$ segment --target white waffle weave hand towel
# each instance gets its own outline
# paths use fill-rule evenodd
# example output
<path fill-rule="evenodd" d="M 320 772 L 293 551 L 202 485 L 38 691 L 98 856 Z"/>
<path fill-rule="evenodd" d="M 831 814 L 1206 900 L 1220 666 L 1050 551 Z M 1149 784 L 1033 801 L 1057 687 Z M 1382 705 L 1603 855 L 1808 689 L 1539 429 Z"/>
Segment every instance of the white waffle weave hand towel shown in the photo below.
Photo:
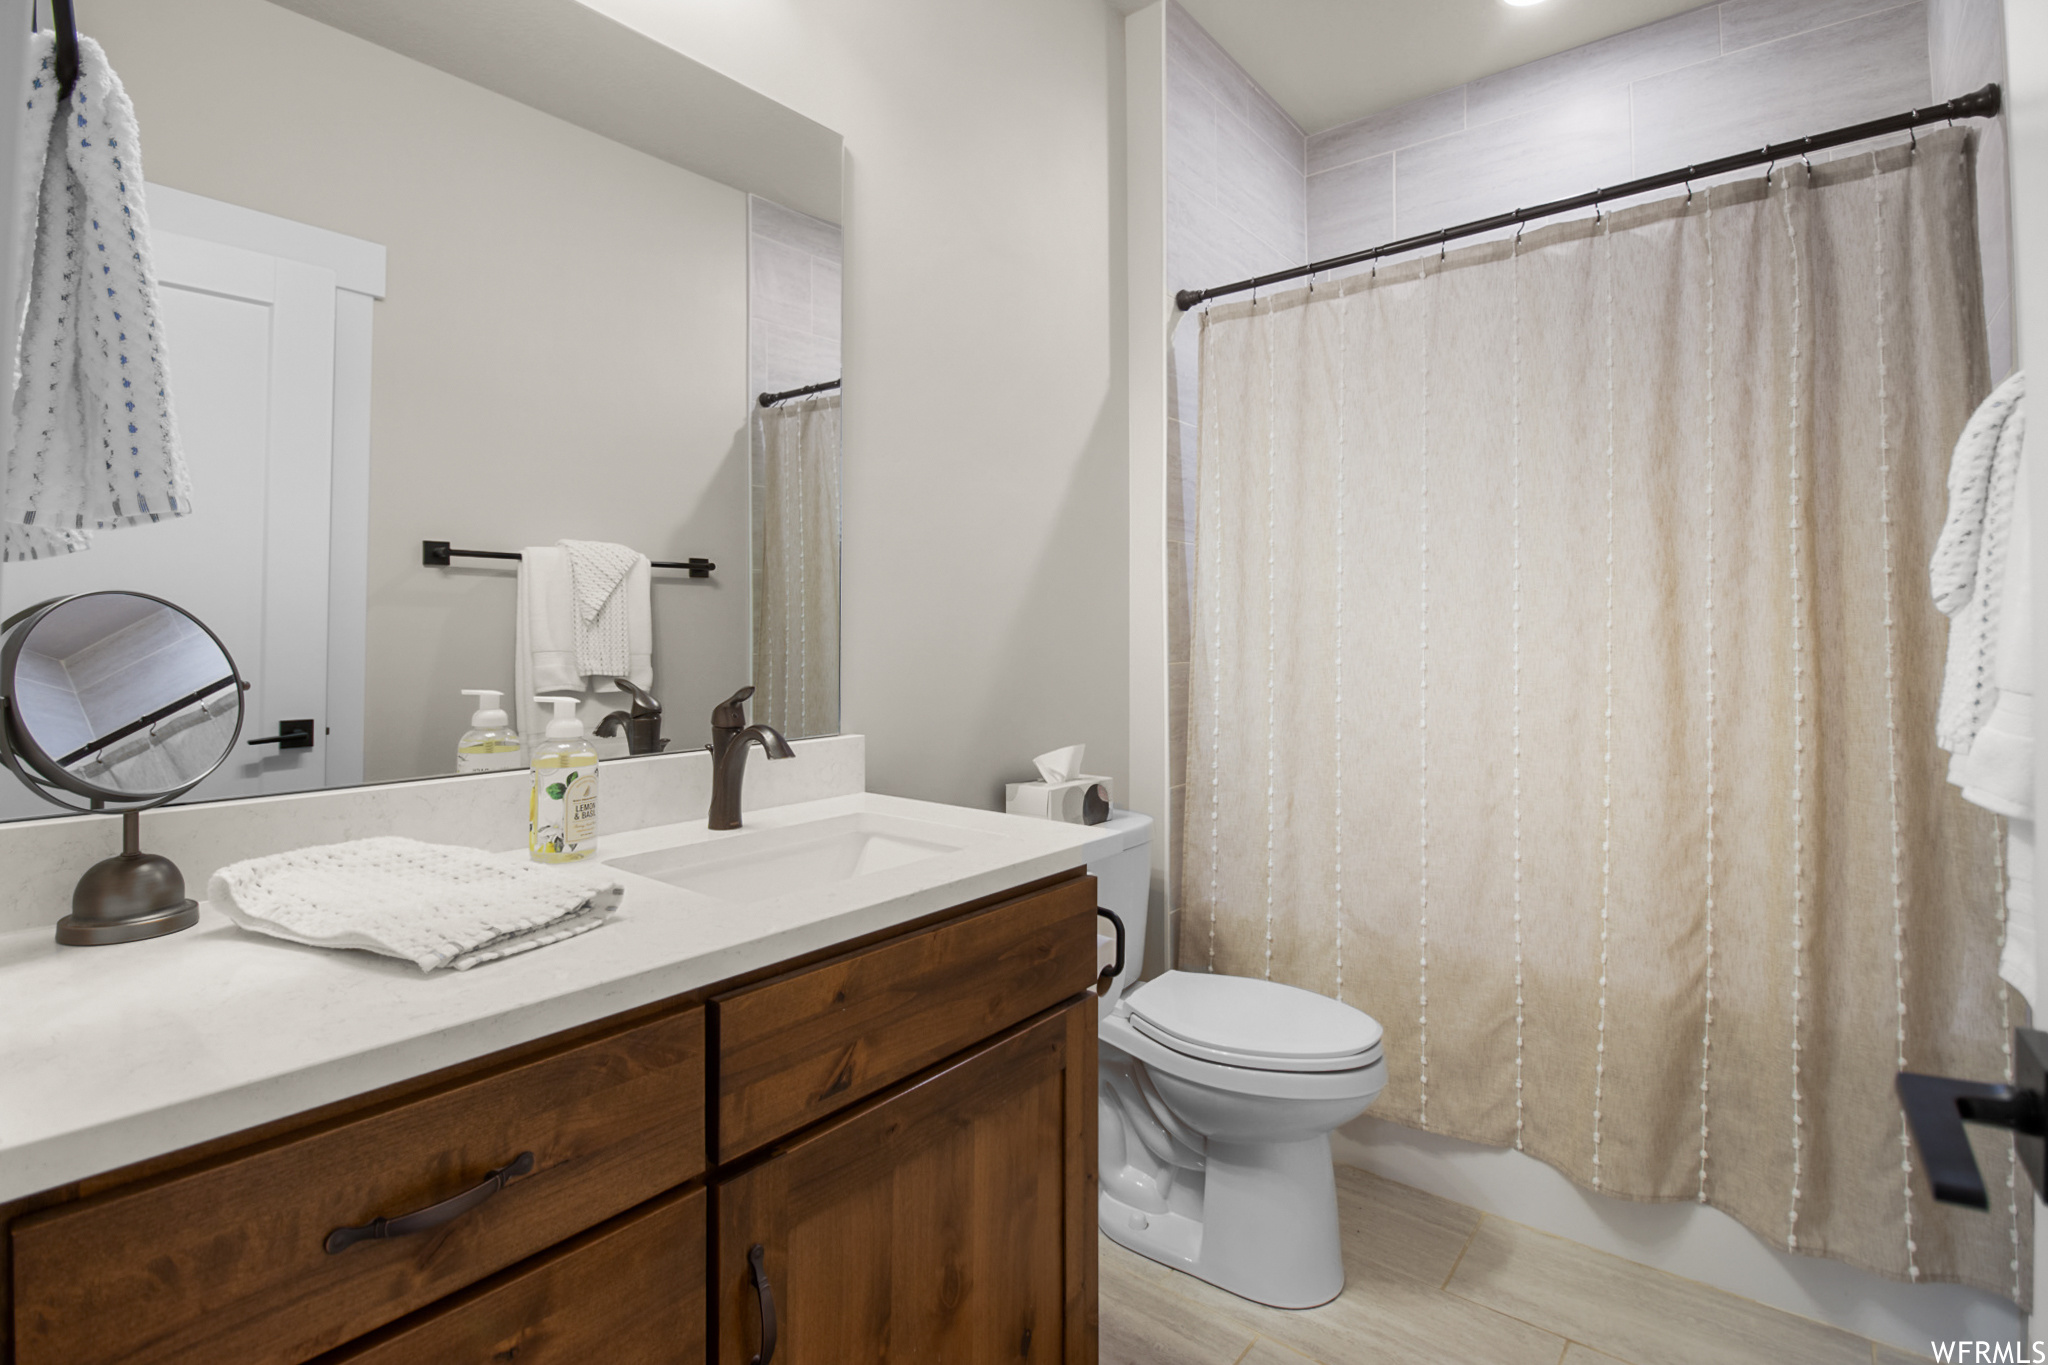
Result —
<path fill-rule="evenodd" d="M 623 897 L 623 887 L 607 869 L 539 865 L 469 849 L 388 836 L 309 848 L 246 860 L 215 872 L 208 887 L 209 903 L 243 928 L 311 946 L 360 949 L 410 961 L 426 972 L 445 967 L 460 971 L 598 928 Z"/>
<path fill-rule="evenodd" d="M 191 510 L 189 478 L 173 414 L 134 110 L 98 43 L 80 36 L 80 72 L 68 102 L 59 100 L 52 35 L 44 31 L 31 39 L 32 76 L 17 151 L 26 193 L 18 210 L 18 287 L 11 322 L 22 327 L 14 371 L 14 441 L 1 472 L 0 559 L 18 561 L 88 548 L 94 531 L 184 516 Z"/>
<path fill-rule="evenodd" d="M 632 661 L 630 620 L 634 612 L 633 595 L 646 602 L 650 582 L 646 558 L 628 547 L 612 543 L 562 539 L 557 545 L 567 556 L 572 588 L 577 672 L 586 677 L 624 676 Z"/>
<path fill-rule="evenodd" d="M 1937 608 L 1951 618 L 1945 675 L 1937 712 L 1936 743 L 1956 756 L 1967 755 L 1996 705 L 1995 651 L 2007 582 L 2006 568 L 2024 433 L 2024 375 L 2017 371 L 1987 397 L 1969 420 L 1954 450 L 1948 481 L 1948 510 L 1930 567 L 1931 588 Z"/>

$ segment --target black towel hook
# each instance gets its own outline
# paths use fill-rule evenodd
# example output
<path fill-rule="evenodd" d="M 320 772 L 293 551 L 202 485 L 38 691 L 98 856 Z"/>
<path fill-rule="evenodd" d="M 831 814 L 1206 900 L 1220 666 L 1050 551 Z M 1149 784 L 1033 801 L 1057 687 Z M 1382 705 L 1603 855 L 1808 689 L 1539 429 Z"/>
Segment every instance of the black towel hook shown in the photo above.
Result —
<path fill-rule="evenodd" d="M 69 98 L 78 78 L 80 68 L 78 35 L 73 0 L 52 0 L 55 41 L 54 70 L 59 82 L 60 101 Z M 39 5 L 31 3 L 31 32 L 39 30 Z"/>

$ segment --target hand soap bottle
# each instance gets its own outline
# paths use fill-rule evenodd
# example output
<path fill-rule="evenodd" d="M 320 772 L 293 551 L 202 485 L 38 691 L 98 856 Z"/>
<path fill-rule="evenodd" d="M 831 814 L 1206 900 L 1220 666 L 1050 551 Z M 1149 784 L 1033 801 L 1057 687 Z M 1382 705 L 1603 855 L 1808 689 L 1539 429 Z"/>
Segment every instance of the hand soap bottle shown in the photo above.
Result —
<path fill-rule="evenodd" d="M 456 758 L 456 773 L 467 773 L 510 770 L 522 765 L 520 737 L 510 727 L 506 713 L 501 707 L 502 692 L 483 689 L 463 689 L 461 695 L 478 697 L 478 707 L 471 717 L 471 727 L 459 740 Z"/>
<path fill-rule="evenodd" d="M 546 728 L 546 742 L 534 745 L 531 763 L 532 782 L 529 812 L 529 852 L 533 860 L 552 864 L 578 861 L 594 855 L 597 845 L 597 756 L 577 715 L 578 698 L 543 695 L 535 699 L 556 709 Z"/>

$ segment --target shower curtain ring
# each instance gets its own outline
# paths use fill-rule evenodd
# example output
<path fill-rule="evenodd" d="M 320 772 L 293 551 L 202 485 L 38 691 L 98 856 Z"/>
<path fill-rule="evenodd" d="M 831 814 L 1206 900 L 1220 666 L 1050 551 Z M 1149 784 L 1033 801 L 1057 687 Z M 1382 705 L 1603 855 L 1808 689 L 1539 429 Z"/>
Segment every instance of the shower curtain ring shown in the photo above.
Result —
<path fill-rule="evenodd" d="M 1689 206 L 1693 200 L 1694 194 L 1693 188 L 1689 177 L 1685 182 L 1687 190 L 1687 196 L 1686 203 Z"/>
<path fill-rule="evenodd" d="M 1908 128 L 1909 134 L 1909 157 L 1917 152 L 1917 126 L 1913 126 Z"/>

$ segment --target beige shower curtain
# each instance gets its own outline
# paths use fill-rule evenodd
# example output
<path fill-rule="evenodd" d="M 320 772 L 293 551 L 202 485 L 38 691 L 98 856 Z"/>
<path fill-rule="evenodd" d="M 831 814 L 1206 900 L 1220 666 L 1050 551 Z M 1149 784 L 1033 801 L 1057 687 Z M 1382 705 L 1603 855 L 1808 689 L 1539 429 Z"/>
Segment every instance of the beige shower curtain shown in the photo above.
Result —
<path fill-rule="evenodd" d="M 1993 820 L 1949 789 L 1932 733 L 1946 632 L 1926 586 L 1950 446 L 1987 386 L 1967 135 L 1944 135 L 1763 176 L 1208 313 L 1203 325 L 1201 440 L 1180 965 L 1288 981 L 1353 1002 L 1385 1023 L 1392 1076 L 1373 1113 L 1457 1137 L 1520 1148 L 1610 1195 L 1713 1203 L 1773 1243 L 1904 1278 L 1960 1281 L 2024 1301 L 2031 1197 L 2007 1141 L 1979 1132 L 1991 1214 L 1932 1204 L 1891 1089 L 1899 1067 L 1987 1079 L 2008 1074 L 2003 1042 L 2021 1007 L 1999 984 L 2000 838 Z"/>
<path fill-rule="evenodd" d="M 755 492 L 761 510 L 754 591 L 754 717 L 791 737 L 833 734 L 839 730 L 840 398 L 830 394 L 759 410 L 756 427 L 761 473 Z"/>

